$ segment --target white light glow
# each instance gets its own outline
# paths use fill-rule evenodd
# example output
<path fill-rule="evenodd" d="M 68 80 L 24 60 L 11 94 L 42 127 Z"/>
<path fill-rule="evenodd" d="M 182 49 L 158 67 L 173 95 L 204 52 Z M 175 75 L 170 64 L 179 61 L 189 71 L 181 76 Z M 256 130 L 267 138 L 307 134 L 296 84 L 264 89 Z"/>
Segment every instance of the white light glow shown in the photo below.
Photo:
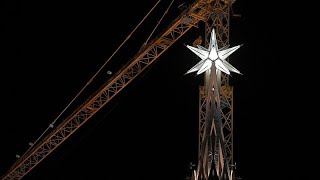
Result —
<path fill-rule="evenodd" d="M 186 73 L 186 74 L 197 71 L 197 75 L 201 74 L 202 73 L 211 68 L 213 63 L 217 69 L 229 75 L 230 71 L 236 73 L 241 74 L 239 70 L 238 70 L 234 67 L 228 62 L 225 59 L 239 48 L 242 46 L 238 45 L 230 48 L 224 47 L 220 49 L 218 48 L 215 31 L 213 27 L 211 34 L 210 42 L 208 48 L 203 47 L 199 45 L 198 44 L 197 48 L 192 46 L 187 45 L 187 48 L 194 52 L 197 56 L 201 58 L 201 61 L 200 61 L 194 66 L 189 70 Z"/>

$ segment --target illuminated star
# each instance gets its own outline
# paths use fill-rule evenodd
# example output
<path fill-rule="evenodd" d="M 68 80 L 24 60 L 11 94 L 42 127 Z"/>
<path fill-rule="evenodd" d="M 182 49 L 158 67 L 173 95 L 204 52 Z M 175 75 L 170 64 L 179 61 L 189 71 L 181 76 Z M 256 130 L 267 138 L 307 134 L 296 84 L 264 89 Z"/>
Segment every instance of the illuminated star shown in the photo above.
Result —
<path fill-rule="evenodd" d="M 186 74 L 197 71 L 197 75 L 198 75 L 202 73 L 211 68 L 211 67 L 214 62 L 215 67 L 219 70 L 229 75 L 230 71 L 236 73 L 241 74 L 239 70 L 238 70 L 234 67 L 228 62 L 227 63 L 226 58 L 242 46 L 238 45 L 230 48 L 225 47 L 220 49 L 218 49 L 215 31 L 213 27 L 211 34 L 210 42 L 209 45 L 208 49 L 199 45 L 197 46 L 198 48 L 191 46 L 187 45 L 187 49 L 188 48 L 198 56 L 201 58 L 201 61 L 199 62 L 189 70 L 184 74 Z"/>

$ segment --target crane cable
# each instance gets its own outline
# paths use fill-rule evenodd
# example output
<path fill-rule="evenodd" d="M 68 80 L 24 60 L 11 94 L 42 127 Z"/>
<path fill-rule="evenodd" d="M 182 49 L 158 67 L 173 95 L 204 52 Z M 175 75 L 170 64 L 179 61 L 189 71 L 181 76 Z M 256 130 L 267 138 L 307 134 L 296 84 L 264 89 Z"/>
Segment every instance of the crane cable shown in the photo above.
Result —
<path fill-rule="evenodd" d="M 160 23 L 162 19 L 163 19 L 165 15 L 168 11 L 171 5 L 173 4 L 174 0 L 172 0 L 172 1 L 169 6 L 166 10 L 162 17 L 160 19 L 155 27 L 152 32 L 144 43 L 142 47 L 140 48 L 140 52 L 142 48 L 145 47 L 145 46 L 155 30 Z M 100 120 L 98 120 L 98 124 L 99 123 L 103 120 L 105 119 L 103 118 L 107 116 L 105 114 L 104 117 L 100 118 Z M 144 71 L 144 74 L 146 74 L 150 69 L 151 68 L 147 69 Z M 119 102 L 118 102 L 113 106 L 117 106 Z M 144 76 L 142 73 L 141 78 Z M 106 113 L 108 113 L 112 111 L 112 110 L 108 112 Z"/>
<path fill-rule="evenodd" d="M 27 150 L 21 157 L 25 156 L 33 146 L 35 144 L 39 141 L 50 128 L 53 128 L 53 126 L 56 122 L 62 115 L 70 106 L 84 90 L 93 80 L 98 74 L 106 65 L 110 60 L 119 50 L 124 44 L 131 36 L 142 23 L 154 9 L 159 3 L 162 0 L 158 0 L 158 1 L 144 17 L 139 23 L 126 38 L 120 45 L 113 53 L 98 70 L 89 80 L 85 85 L 78 93 L 63 110 L 52 122 L 46 129 L 32 144 Z"/>
<path fill-rule="evenodd" d="M 146 41 L 144 43 L 141 49 L 144 47 L 145 47 L 145 46 L 148 42 L 151 37 L 155 31 L 156 29 L 159 25 L 164 17 L 167 13 L 174 1 L 175 0 L 172 0 L 170 4 L 162 16 L 153 30 L 150 34 Z"/>

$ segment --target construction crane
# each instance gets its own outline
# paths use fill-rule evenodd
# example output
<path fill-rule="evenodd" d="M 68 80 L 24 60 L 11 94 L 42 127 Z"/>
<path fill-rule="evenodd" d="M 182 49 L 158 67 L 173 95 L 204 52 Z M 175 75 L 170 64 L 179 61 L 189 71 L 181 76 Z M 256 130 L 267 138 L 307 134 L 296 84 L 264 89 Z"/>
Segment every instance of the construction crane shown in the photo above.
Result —
<path fill-rule="evenodd" d="M 227 46 L 229 42 L 229 21 L 230 9 L 232 2 L 228 0 L 197 0 L 182 12 L 165 31 L 147 44 L 125 65 L 116 73 L 99 89 L 77 109 L 66 118 L 59 125 L 55 127 L 51 124 L 52 131 L 49 133 L 37 143 L 32 145 L 32 149 L 19 158 L 13 165 L 1 178 L 3 180 L 21 179 L 58 147 L 113 98 L 149 66 L 155 61 L 171 46 L 189 30 L 193 27 L 198 27 L 199 22 L 204 22 L 206 27 L 205 31 L 206 35 L 210 34 L 212 28 L 216 28 L 218 43 L 222 46 Z M 215 144 L 208 143 L 204 144 L 207 123 L 206 122 L 207 113 L 208 109 L 207 104 L 208 95 L 205 87 L 200 86 L 199 129 L 199 156 L 198 167 L 193 175 L 192 179 L 196 180 L 208 180 L 211 169 L 209 164 L 213 162 L 216 172 L 220 179 L 234 179 L 230 175 L 230 165 L 233 164 L 233 155 L 232 102 L 233 89 L 229 85 L 228 76 L 219 73 L 218 77 L 221 86 L 220 91 L 221 107 L 224 137 L 224 142 L 212 141 L 213 142 L 219 142 Z M 209 39 L 206 37 L 205 45 Z M 220 150 L 225 148 L 225 151 Z"/>

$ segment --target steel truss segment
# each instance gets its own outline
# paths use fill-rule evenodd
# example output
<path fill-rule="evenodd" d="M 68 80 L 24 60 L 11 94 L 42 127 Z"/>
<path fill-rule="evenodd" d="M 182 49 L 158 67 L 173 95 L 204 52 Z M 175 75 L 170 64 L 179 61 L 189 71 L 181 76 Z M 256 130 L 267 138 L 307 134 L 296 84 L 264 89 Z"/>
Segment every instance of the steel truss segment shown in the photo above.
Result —
<path fill-rule="evenodd" d="M 225 165 L 231 166 L 233 163 L 233 108 L 232 104 L 233 100 L 232 93 L 228 92 L 229 93 L 221 93 L 221 96 L 227 95 L 228 97 L 224 99 L 228 99 L 228 103 L 231 106 L 227 106 L 219 110 L 221 111 L 222 129 L 224 143 L 217 141 L 213 141 L 215 145 L 213 149 L 214 161 L 216 168 L 217 174 L 220 170 L 220 175 L 222 175 Z M 200 150 L 203 148 L 208 148 L 209 151 L 213 148 L 209 147 L 202 147 L 207 145 L 207 142 L 204 142 L 205 131 L 206 125 L 206 109 L 204 108 L 206 103 L 206 97 L 203 93 L 205 91 L 203 86 L 200 87 L 201 94 L 200 92 L 200 99 L 199 104 L 200 102 L 199 115 L 199 134 L 198 138 L 199 140 L 199 144 L 198 148 L 199 152 L 198 156 L 200 161 L 198 162 L 205 167 L 210 167 L 205 164 L 205 159 L 206 154 L 202 154 Z M 225 151 L 221 151 L 223 147 Z M 205 179 L 207 178 L 201 178 L 199 180 Z M 213 136 L 212 139 L 216 139 Z M 232 92 L 232 88 L 230 87 L 230 88 Z M 207 172 L 211 170 L 206 170 Z M 211 154 L 207 154 L 208 156 Z M 204 171 L 204 169 L 201 170 Z M 220 146 L 225 146 L 221 147 Z M 199 170 L 202 168 L 198 169 Z M 224 176 L 227 177 L 229 176 Z"/>
<path fill-rule="evenodd" d="M 193 178 L 199 180 L 207 180 L 209 176 L 203 175 L 212 170 L 204 168 L 211 168 L 211 162 L 208 162 L 209 156 L 213 155 L 213 161 L 215 169 L 214 169 L 220 179 L 227 180 L 227 179 L 232 180 L 234 176 L 234 173 L 231 178 L 230 167 L 233 163 L 233 88 L 229 86 L 229 75 L 222 73 L 217 73 L 218 91 L 218 97 L 214 98 L 206 92 L 210 92 L 206 88 L 201 86 L 199 89 L 199 126 L 198 147 L 199 153 L 198 155 L 199 159 L 197 171 L 201 171 L 195 173 Z M 220 47 L 225 47 L 229 45 L 229 15 L 230 5 L 229 0 L 218 0 L 214 1 L 210 1 L 210 6 L 206 7 L 212 11 L 212 12 L 205 22 L 205 45 L 209 44 L 212 28 L 215 28 L 219 48 Z M 212 146 L 209 148 L 205 135 L 208 124 L 208 111 L 213 111 L 207 108 L 213 108 L 207 105 L 209 99 L 210 99 L 209 103 L 217 104 L 218 110 L 220 115 L 222 131 L 223 136 L 221 141 L 216 137 L 212 137 Z M 205 152 L 200 150 L 204 148 L 208 148 Z M 212 154 L 207 154 L 208 151 L 213 151 Z M 217 131 L 216 127 L 213 128 Z M 211 134 L 215 135 L 217 134 L 213 133 Z M 203 157 L 207 155 L 207 158 Z"/>
<path fill-rule="evenodd" d="M 227 86 L 222 86 L 221 91 L 220 98 L 224 100 L 223 101 L 225 105 L 221 110 L 223 127 L 223 131 L 224 135 L 226 152 L 226 161 L 230 167 L 233 163 L 233 87 Z"/>
<path fill-rule="evenodd" d="M 206 101 L 205 90 L 204 86 L 200 86 L 199 89 L 200 94 L 199 97 L 199 124 L 198 141 L 198 157 L 199 159 L 201 155 L 200 151 L 203 145 L 205 124 L 206 112 L 206 108 L 205 110 L 206 105 Z"/>

